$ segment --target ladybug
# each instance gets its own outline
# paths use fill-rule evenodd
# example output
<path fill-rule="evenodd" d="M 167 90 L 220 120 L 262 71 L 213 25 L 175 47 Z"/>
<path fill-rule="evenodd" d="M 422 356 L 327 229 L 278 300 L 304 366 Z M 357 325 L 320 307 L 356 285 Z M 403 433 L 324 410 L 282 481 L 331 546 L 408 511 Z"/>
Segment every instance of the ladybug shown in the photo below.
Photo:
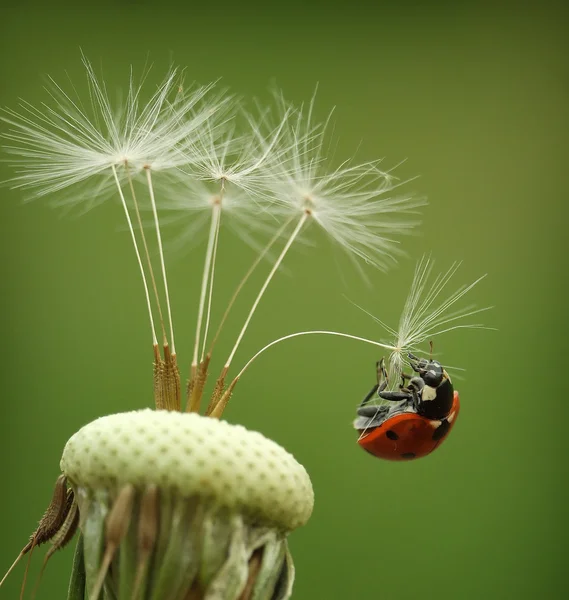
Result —
<path fill-rule="evenodd" d="M 460 407 L 459 394 L 454 390 L 450 377 L 441 364 L 433 359 L 420 359 L 409 353 L 408 355 L 410 366 L 417 375 L 413 376 L 402 374 L 402 382 L 398 391 L 387 391 L 388 379 L 383 359 L 377 363 L 377 383 L 365 397 L 358 408 L 354 427 L 361 433 L 357 443 L 369 453 L 379 458 L 398 461 L 410 460 L 428 455 L 444 441 L 457 419 Z M 377 394 L 382 400 L 388 400 L 391 404 L 378 407 L 367 404 Z"/>

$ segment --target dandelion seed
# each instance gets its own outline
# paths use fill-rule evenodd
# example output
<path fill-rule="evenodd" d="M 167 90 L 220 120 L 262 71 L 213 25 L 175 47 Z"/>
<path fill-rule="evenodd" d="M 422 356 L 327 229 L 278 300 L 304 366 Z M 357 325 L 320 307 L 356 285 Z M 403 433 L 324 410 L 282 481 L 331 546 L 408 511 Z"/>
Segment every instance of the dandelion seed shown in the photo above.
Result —
<path fill-rule="evenodd" d="M 36 197 L 56 192 L 96 178 L 97 183 L 86 196 L 89 206 L 108 197 L 110 179 L 121 201 L 142 279 L 151 328 L 155 359 L 156 392 L 157 404 L 169 408 L 179 405 L 179 392 L 170 388 L 178 386 L 174 330 L 153 173 L 171 170 L 189 162 L 182 145 L 226 103 L 221 97 L 212 102 L 204 102 L 211 86 L 183 90 L 177 82 L 178 76 L 174 68 L 145 103 L 142 98 L 143 84 L 135 84 L 132 72 L 126 99 L 122 102 L 112 102 L 103 80 L 98 78 L 89 62 L 84 57 L 83 62 L 86 70 L 89 102 L 85 104 L 78 93 L 69 94 L 52 79 L 49 92 L 51 103 L 37 108 L 23 101 L 20 112 L 6 110 L 3 118 L 12 128 L 2 135 L 11 142 L 7 149 L 15 158 L 14 163 L 21 171 L 12 181 L 14 187 L 30 188 Z M 132 181 L 139 172 L 143 172 L 152 210 L 169 331 L 167 335 L 157 283 L 140 214 L 140 205 Z M 124 180 L 128 184 L 144 253 L 140 251 L 131 213 L 123 188 Z M 154 302 L 162 332 L 164 359 L 160 358 L 148 276 L 150 280 Z M 78 204 L 85 195 L 74 198 Z"/>
<path fill-rule="evenodd" d="M 270 152 L 262 170 L 263 185 L 273 200 L 270 211 L 282 219 L 296 221 L 290 234 L 256 298 L 220 375 L 220 380 L 224 379 L 261 299 L 292 245 L 299 239 L 303 230 L 314 223 L 324 230 L 333 242 L 339 244 L 356 263 L 357 257 L 384 270 L 398 252 L 393 236 L 409 231 L 417 222 L 406 217 L 424 204 L 424 200 L 390 195 L 397 186 L 394 176 L 379 169 L 379 162 L 352 165 L 349 161 L 326 173 L 324 150 L 328 122 L 316 125 L 313 118 L 314 97 L 307 107 L 302 106 L 294 111 L 280 95 L 277 99 L 282 117 L 276 122 L 287 125 L 279 129 L 278 142 L 269 144 L 260 127 L 255 130 L 257 138 Z"/>
<path fill-rule="evenodd" d="M 197 411 L 207 375 L 208 359 L 205 354 L 209 328 L 214 285 L 215 266 L 222 215 L 227 211 L 229 216 L 236 216 L 232 226 L 247 241 L 251 240 L 249 232 L 257 227 L 266 229 L 267 225 L 263 219 L 267 201 L 263 188 L 259 183 L 262 178 L 259 174 L 267 162 L 273 161 L 272 152 L 286 123 L 286 114 L 280 124 L 260 143 L 258 137 L 253 135 L 235 136 L 235 122 L 231 119 L 215 121 L 211 120 L 202 127 L 199 135 L 186 138 L 185 153 L 188 157 L 188 166 L 178 173 L 184 191 L 174 197 L 170 208 L 183 209 L 187 212 L 201 211 L 205 208 L 212 212 L 202 278 L 193 355 L 190 369 L 191 376 L 188 388 L 188 411 Z M 188 230 L 195 230 L 195 225 Z"/>

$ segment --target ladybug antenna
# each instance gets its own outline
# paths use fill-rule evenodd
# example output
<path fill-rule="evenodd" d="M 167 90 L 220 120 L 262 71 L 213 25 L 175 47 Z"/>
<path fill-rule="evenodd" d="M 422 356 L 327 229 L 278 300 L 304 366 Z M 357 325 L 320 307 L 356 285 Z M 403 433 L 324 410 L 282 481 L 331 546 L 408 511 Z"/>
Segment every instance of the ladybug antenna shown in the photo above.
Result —
<path fill-rule="evenodd" d="M 433 342 L 431 339 L 429 343 L 430 351 L 430 360 L 432 360 L 433 352 Z"/>

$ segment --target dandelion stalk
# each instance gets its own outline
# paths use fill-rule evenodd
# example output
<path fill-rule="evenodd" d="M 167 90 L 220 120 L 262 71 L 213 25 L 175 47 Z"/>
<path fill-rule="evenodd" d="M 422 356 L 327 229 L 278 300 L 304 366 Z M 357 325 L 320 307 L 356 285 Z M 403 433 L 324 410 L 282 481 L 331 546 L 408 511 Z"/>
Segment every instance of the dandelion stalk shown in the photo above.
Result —
<path fill-rule="evenodd" d="M 301 230 L 310 215 L 307 211 L 302 216 L 275 262 L 257 296 L 250 310 L 243 326 L 224 366 L 224 370 L 226 373 L 231 364 L 235 354 L 243 338 L 253 316 L 266 290 L 272 279 Z"/>
<path fill-rule="evenodd" d="M 153 316 L 149 290 L 141 257 L 138 247 L 136 237 L 131 219 L 121 185 L 117 173 L 116 167 L 113 164 L 111 168 L 125 214 L 130 234 L 132 239 L 137 260 L 143 283 L 148 313 L 150 321 L 152 333 L 152 340 L 153 346 L 157 346 L 157 340 Z"/>
<path fill-rule="evenodd" d="M 167 278 L 162 241 L 160 226 L 157 209 L 151 172 L 151 169 L 148 165 L 145 169 L 147 183 L 148 185 L 154 221 L 155 227 L 155 232 L 157 237 L 159 254 L 164 287 L 170 332 L 171 351 L 172 355 L 176 354 L 175 346 L 173 322 L 172 316 L 168 282 Z M 164 344 L 168 344 L 167 338 Z"/>
<path fill-rule="evenodd" d="M 124 166 L 126 171 L 129 186 L 134 207 L 134 211 L 137 219 L 137 223 L 140 230 L 148 271 L 150 277 L 161 328 L 163 344 L 167 344 L 166 333 L 162 310 L 158 290 L 151 259 L 143 224 L 140 210 L 129 165 L 126 162 Z M 155 352 L 157 349 L 157 342 L 155 345 Z"/>
<path fill-rule="evenodd" d="M 169 346 L 163 323 L 162 312 L 159 308 L 164 338 L 163 349 L 164 355 L 163 360 L 155 358 L 154 379 L 155 400 L 157 408 L 163 408 L 169 410 L 180 410 L 181 404 L 181 398 L 180 377 L 176 354 L 173 323 L 168 283 L 165 264 L 161 233 L 150 166 L 145 166 L 146 179 L 149 191 L 153 216 L 155 231 L 157 239 L 169 323 L 171 347 Z M 160 306 L 157 293 L 157 302 Z M 151 264 L 149 267 L 152 273 Z"/>
<path fill-rule="evenodd" d="M 215 275 L 215 271 L 217 256 L 219 234 L 220 228 L 221 216 L 220 214 L 215 233 L 215 238 L 213 248 L 213 254 L 211 264 L 211 268 L 209 280 L 206 317 L 205 322 L 204 332 L 200 357 L 200 363 L 203 363 L 204 359 L 211 319 L 211 313 L 213 298 Z M 211 356 L 211 351 L 209 353 Z"/>
<path fill-rule="evenodd" d="M 274 235 L 262 250 L 258 254 L 246 273 L 240 281 L 232 295 L 218 326 L 210 347 L 208 354 L 211 354 L 227 319 L 236 300 L 248 280 L 262 260 L 263 260 L 274 244 L 282 235 L 285 230 L 289 225 L 291 220 L 289 219 Z"/>
<path fill-rule="evenodd" d="M 223 391 L 225 379 L 235 354 L 243 338 L 259 304 L 274 275 L 278 269 L 301 230 L 310 215 L 310 212 L 305 212 L 298 222 L 274 264 L 251 307 L 244 324 L 216 383 L 212 397 L 206 413 L 216 418 L 220 417 L 237 381 L 234 381 L 228 390 Z"/>
<path fill-rule="evenodd" d="M 255 360 L 268 349 L 284 341 L 298 337 L 310 335 L 327 335 L 345 338 L 368 344 L 391 351 L 398 351 L 397 347 L 370 339 L 342 332 L 322 330 L 312 330 L 310 331 L 305 331 L 297 332 L 280 337 L 272 341 L 263 347 L 256 353 L 252 356 L 236 376 L 235 379 L 239 380 Z"/>
<path fill-rule="evenodd" d="M 163 356 L 161 356 L 156 339 L 153 345 L 154 359 L 153 377 L 154 381 L 154 398 L 156 407 L 161 409 L 176 410 L 180 408 L 180 384 L 179 371 L 177 365 L 175 351 L 171 352 L 169 347 L 158 289 L 142 220 L 141 213 L 128 163 L 124 163 L 138 224 L 140 231 L 149 273 L 154 293 L 156 305 L 160 321 L 163 341 Z M 163 270 L 171 332 L 173 333 L 169 299 L 167 291 L 167 282 L 165 276 L 165 268 Z M 160 249 L 162 248 L 159 225 L 156 214 L 155 223 Z M 153 198 L 153 191 L 151 197 Z"/>
<path fill-rule="evenodd" d="M 204 264 L 199 303 L 195 338 L 193 356 L 191 366 L 191 373 L 187 396 L 188 396 L 186 410 L 188 412 L 196 412 L 199 408 L 207 371 L 208 364 L 198 362 L 199 351 L 202 325 L 209 279 L 211 274 L 211 268 L 221 216 L 221 199 L 213 203 L 209 235 Z"/>

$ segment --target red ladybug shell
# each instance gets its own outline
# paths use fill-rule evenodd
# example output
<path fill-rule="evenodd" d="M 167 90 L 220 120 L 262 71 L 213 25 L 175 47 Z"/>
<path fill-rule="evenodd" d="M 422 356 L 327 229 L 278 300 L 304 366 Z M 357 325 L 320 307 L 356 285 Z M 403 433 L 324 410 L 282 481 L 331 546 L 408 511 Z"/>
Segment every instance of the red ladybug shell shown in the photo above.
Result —
<path fill-rule="evenodd" d="M 400 413 L 386 419 L 383 423 L 363 433 L 357 443 L 366 451 L 377 457 L 394 461 L 415 459 L 428 455 L 438 447 L 448 435 L 457 419 L 460 408 L 459 396 L 458 392 L 454 391 L 452 408 L 445 420 L 441 421 L 429 419 L 412 412 Z"/>

